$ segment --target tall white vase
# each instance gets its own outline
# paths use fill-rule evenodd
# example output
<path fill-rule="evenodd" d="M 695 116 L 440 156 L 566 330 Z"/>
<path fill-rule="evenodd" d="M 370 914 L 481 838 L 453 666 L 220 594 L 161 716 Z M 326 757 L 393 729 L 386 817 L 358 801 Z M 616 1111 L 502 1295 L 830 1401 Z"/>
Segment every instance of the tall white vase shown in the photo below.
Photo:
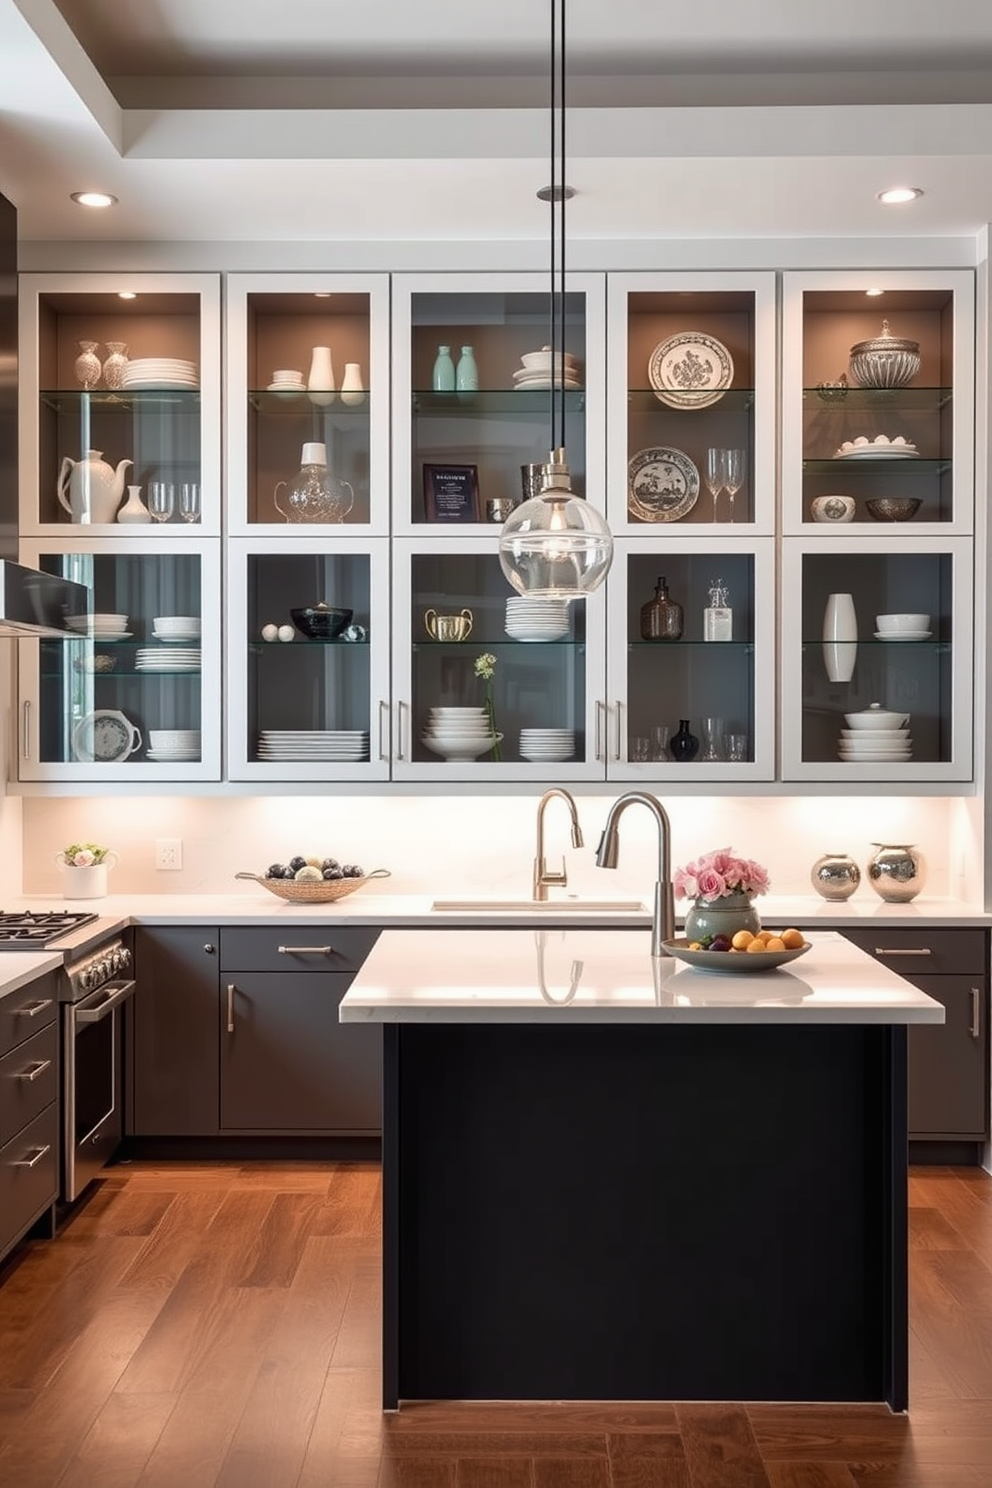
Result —
<path fill-rule="evenodd" d="M 857 620 L 853 597 L 850 593 L 835 593 L 828 596 L 823 619 L 823 658 L 828 679 L 832 682 L 849 682 L 853 676 L 857 653 Z"/>
<path fill-rule="evenodd" d="M 334 374 L 330 347 L 324 346 L 314 346 L 312 350 L 311 362 L 307 381 L 308 397 L 315 406 L 327 406 L 333 403 L 336 396 Z"/>

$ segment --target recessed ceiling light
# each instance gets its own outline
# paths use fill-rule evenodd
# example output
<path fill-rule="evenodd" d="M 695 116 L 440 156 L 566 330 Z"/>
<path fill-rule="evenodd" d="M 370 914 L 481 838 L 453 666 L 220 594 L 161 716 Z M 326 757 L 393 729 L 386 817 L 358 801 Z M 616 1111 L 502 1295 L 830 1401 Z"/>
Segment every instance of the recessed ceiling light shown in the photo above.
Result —
<path fill-rule="evenodd" d="M 876 199 L 883 204 L 904 204 L 921 197 L 924 193 L 921 188 L 905 186 L 907 187 L 895 187 L 878 193 Z"/>
<path fill-rule="evenodd" d="M 330 292 L 314 292 L 314 298 L 330 298 L 331 296 Z"/>
<path fill-rule="evenodd" d="M 866 297 L 878 297 L 884 295 L 885 291 L 879 288 L 871 288 L 865 291 Z"/>
<path fill-rule="evenodd" d="M 109 193 L 90 191 L 81 191 L 70 194 L 73 201 L 80 205 L 91 208 L 105 208 L 117 204 L 117 198 Z"/>
<path fill-rule="evenodd" d="M 132 300 L 138 297 L 135 291 L 120 291 L 117 296 L 123 300 Z"/>

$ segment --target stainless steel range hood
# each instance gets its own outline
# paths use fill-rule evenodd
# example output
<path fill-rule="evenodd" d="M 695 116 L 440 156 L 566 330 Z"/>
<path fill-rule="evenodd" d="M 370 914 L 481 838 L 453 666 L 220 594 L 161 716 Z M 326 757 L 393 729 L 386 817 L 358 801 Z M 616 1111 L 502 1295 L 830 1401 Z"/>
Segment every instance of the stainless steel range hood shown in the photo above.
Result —
<path fill-rule="evenodd" d="M 81 634 L 67 623 L 69 616 L 86 614 L 91 608 L 89 592 L 85 586 L 20 564 L 17 560 L 17 497 L 18 475 L 17 412 L 17 232 L 15 207 L 0 193 L 0 636 L 31 636 L 61 639 Z"/>

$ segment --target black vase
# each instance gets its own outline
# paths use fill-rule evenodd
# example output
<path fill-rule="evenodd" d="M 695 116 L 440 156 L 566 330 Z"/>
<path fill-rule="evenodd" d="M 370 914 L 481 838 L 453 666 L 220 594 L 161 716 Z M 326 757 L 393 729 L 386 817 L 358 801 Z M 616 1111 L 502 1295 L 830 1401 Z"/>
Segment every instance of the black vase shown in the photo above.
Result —
<path fill-rule="evenodd" d="M 668 747 L 672 759 L 677 762 L 691 762 L 699 752 L 699 739 L 689 731 L 689 720 L 680 720 L 680 725 L 678 731 L 671 739 Z"/>

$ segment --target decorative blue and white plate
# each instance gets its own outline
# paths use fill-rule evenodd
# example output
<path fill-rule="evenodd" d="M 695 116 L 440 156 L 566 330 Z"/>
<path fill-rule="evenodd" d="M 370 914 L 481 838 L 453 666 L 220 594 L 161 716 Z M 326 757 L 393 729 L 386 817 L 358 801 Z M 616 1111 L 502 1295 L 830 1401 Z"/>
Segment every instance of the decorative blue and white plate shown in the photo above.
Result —
<path fill-rule="evenodd" d="M 668 406 L 684 409 L 698 409 L 707 407 L 720 400 L 734 378 L 734 364 L 729 350 L 715 338 L 700 332 L 684 332 L 669 337 L 653 349 L 648 362 L 648 380 L 657 398 Z"/>
<path fill-rule="evenodd" d="M 628 465 L 628 509 L 631 515 L 648 522 L 677 521 L 693 508 L 698 498 L 700 487 L 699 471 L 691 459 L 681 450 L 667 447 L 656 447 L 640 451 L 631 458 Z"/>

